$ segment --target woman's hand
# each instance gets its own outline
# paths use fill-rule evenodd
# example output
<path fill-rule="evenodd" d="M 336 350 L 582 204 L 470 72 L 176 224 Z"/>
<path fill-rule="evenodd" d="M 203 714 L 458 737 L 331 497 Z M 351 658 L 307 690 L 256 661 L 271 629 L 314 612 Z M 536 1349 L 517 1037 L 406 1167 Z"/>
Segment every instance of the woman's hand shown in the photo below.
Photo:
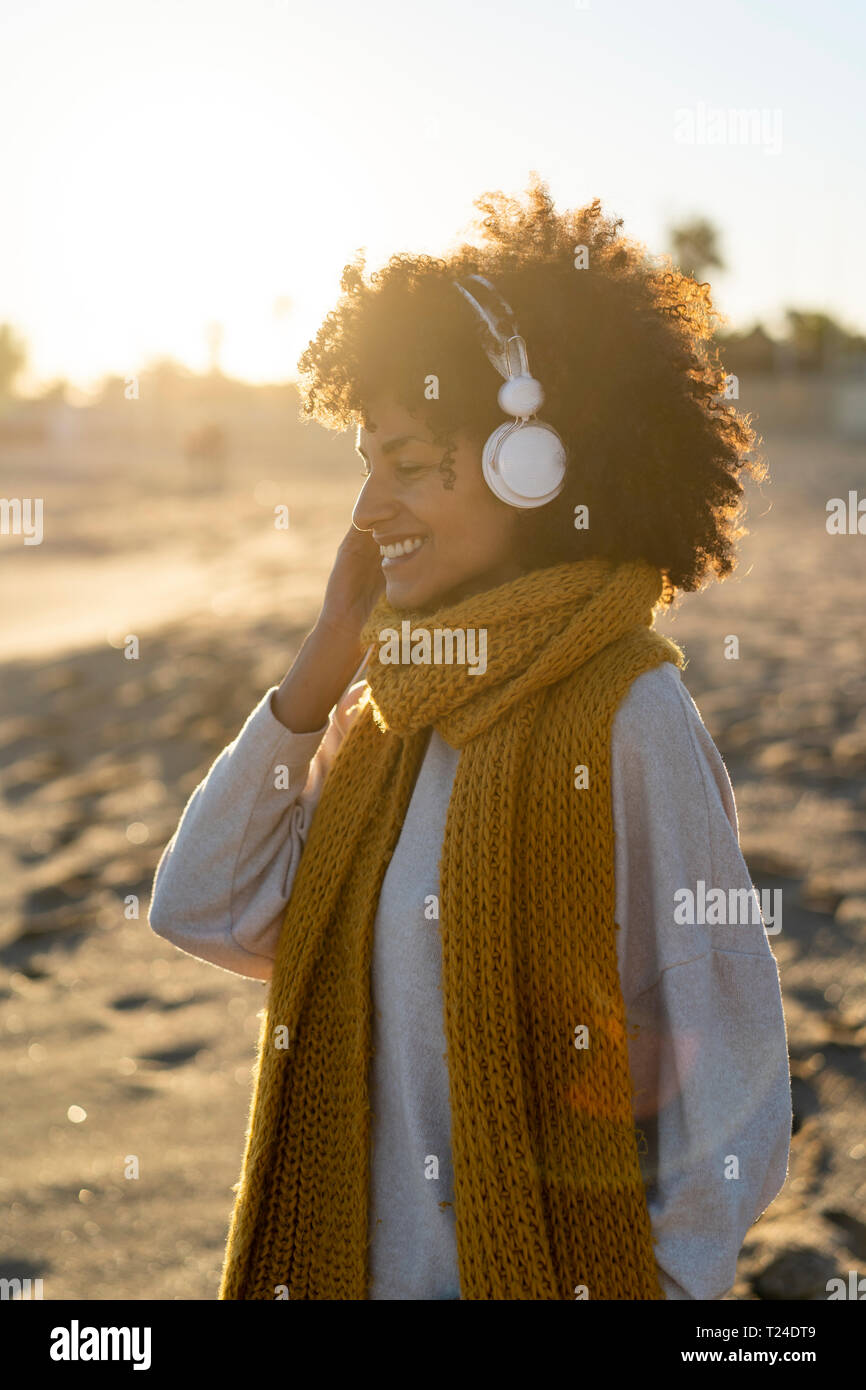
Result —
<path fill-rule="evenodd" d="M 271 708 L 276 718 L 292 731 L 299 734 L 318 730 L 327 724 L 329 713 L 359 667 L 363 655 L 360 633 L 385 585 L 378 548 L 369 533 L 357 531 L 353 526 L 345 535 L 338 549 L 328 582 L 324 602 L 315 626 L 305 639 L 295 661 L 271 699 Z"/>
<path fill-rule="evenodd" d="M 356 529 L 353 524 L 344 536 L 338 549 L 328 582 L 318 624 L 329 630 L 360 641 L 360 633 L 385 585 L 379 550 L 370 533 Z"/>

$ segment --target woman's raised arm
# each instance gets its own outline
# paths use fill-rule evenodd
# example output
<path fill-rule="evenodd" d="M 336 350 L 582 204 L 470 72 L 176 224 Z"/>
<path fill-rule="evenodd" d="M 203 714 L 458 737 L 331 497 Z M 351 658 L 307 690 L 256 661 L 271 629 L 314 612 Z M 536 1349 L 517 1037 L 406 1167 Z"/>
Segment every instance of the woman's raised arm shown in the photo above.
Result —
<path fill-rule="evenodd" d="M 152 930 L 188 953 L 238 974 L 269 980 L 282 918 L 324 780 L 354 715 L 364 685 L 361 681 L 350 684 L 322 729 L 294 734 L 277 719 L 271 706 L 278 687 L 270 689 L 249 716 L 236 739 L 222 751 L 188 801 L 174 835 L 164 851 L 156 871 L 148 917 Z"/>
<path fill-rule="evenodd" d="M 319 618 L 281 684 L 270 689 L 249 716 L 237 737 L 222 751 L 191 797 L 156 870 L 149 915 L 151 929 L 192 955 L 242 975 L 269 980 L 283 915 L 323 782 L 356 711 L 364 683 L 360 676 L 367 659 L 360 646 L 360 631 L 383 585 L 378 552 L 369 535 L 350 527 L 338 549 Z"/>

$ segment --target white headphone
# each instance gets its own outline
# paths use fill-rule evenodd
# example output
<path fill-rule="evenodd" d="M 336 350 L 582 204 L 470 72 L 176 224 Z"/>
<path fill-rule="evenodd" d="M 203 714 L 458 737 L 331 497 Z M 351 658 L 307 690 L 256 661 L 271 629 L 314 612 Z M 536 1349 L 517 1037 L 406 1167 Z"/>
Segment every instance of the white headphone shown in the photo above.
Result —
<path fill-rule="evenodd" d="M 495 320 L 457 279 L 453 282 L 484 322 L 498 345 L 497 349 L 484 348 L 488 358 L 505 381 L 498 391 L 498 403 L 504 412 L 517 418 L 500 426 L 487 440 L 482 454 L 482 470 L 486 483 L 494 494 L 509 505 L 523 509 L 536 508 L 553 500 L 563 488 L 566 474 L 566 452 L 562 439 L 553 427 L 534 418 L 545 400 L 543 388 L 530 374 L 525 341 L 517 331 L 513 311 L 488 279 L 480 275 L 469 275 L 466 279 L 477 281 L 491 291 L 502 307 L 502 314 Z"/>

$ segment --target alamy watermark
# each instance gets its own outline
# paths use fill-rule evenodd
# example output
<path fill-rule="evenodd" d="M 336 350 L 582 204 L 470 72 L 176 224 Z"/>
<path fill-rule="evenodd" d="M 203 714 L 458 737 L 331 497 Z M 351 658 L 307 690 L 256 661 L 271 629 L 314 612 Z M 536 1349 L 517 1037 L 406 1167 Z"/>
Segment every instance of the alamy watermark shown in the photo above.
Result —
<path fill-rule="evenodd" d="M 9 535 L 24 536 L 24 545 L 37 545 L 43 542 L 43 498 L 0 498 L 0 536 Z"/>
<path fill-rule="evenodd" d="M 674 922 L 679 925 L 763 925 L 768 936 L 778 934 L 782 927 L 782 889 L 762 890 L 760 903 L 756 888 L 708 888 L 704 880 L 698 880 L 694 890 L 690 888 L 677 889 L 674 894 Z"/>
<path fill-rule="evenodd" d="M 469 665 L 468 675 L 481 675 L 487 670 L 487 629 L 435 628 L 431 630 L 422 628 L 413 629 L 410 620 L 402 620 L 400 632 L 393 628 L 383 628 L 378 634 L 380 642 L 379 664 L 448 664 Z"/>
<path fill-rule="evenodd" d="M 866 1300 L 866 1277 L 860 1277 L 858 1271 L 849 1270 L 847 1284 L 843 1278 L 835 1277 L 828 1280 L 825 1286 L 829 1301 L 838 1300 L 849 1300 L 862 1301 Z"/>
<path fill-rule="evenodd" d="M 43 1278 L 0 1278 L 0 1301 L 43 1300 Z"/>
<path fill-rule="evenodd" d="M 151 1365 L 151 1330 L 149 1326 L 140 1327 L 120 1326 L 80 1326 L 78 1319 L 73 1319 L 69 1327 L 60 1325 L 52 1329 L 49 1356 L 53 1361 L 125 1361 L 133 1363 L 133 1370 L 148 1370 Z"/>
<path fill-rule="evenodd" d="M 848 490 L 847 507 L 844 498 L 830 498 L 826 504 L 827 517 L 825 524 L 827 532 L 832 535 L 847 534 L 866 534 L 866 497 L 860 498 L 856 490 Z"/>
<path fill-rule="evenodd" d="M 765 154 L 778 155 L 782 147 L 782 112 L 780 108 L 723 108 L 708 106 L 700 101 L 694 108 L 677 108 L 674 113 L 674 141 L 679 144 L 698 145 L 741 145 L 762 147 Z"/>

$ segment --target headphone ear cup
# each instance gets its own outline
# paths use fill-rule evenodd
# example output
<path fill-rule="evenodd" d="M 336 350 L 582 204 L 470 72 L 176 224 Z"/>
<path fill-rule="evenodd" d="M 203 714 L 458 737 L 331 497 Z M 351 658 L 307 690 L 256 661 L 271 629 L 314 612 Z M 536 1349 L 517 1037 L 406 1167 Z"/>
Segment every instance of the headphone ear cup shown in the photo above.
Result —
<path fill-rule="evenodd" d="M 566 473 L 566 450 L 557 432 L 541 421 L 528 422 L 510 421 L 499 427 L 487 440 L 482 454 L 482 472 L 489 488 L 501 500 L 510 505 L 523 509 L 539 507 L 553 500 L 563 489 Z"/>

